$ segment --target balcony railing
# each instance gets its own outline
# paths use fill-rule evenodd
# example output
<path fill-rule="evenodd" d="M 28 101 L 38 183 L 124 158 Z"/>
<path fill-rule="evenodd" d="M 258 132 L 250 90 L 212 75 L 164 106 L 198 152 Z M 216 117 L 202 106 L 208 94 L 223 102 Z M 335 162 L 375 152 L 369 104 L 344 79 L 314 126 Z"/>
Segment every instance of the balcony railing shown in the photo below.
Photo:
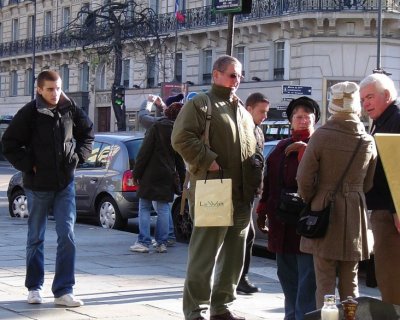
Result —
<path fill-rule="evenodd" d="M 313 12 L 339 12 L 343 11 L 350 12 L 378 12 L 378 0 L 253 0 L 252 10 L 250 14 L 242 15 L 236 15 L 236 22 L 240 24 L 241 22 L 258 20 L 281 16 Z M 157 20 L 157 29 L 159 34 L 173 34 L 177 27 L 179 31 L 198 29 L 227 24 L 227 16 L 223 14 L 212 11 L 210 6 L 205 6 L 186 10 L 181 13 L 185 16 L 184 22 L 176 24 L 177 22 L 174 13 L 160 14 Z M 78 41 L 70 37 L 66 31 L 48 36 L 36 37 L 35 45 L 37 53 L 56 50 L 79 47 L 85 45 L 84 41 Z M 4 43 L 0 44 L 0 58 L 22 55 L 28 54 L 32 52 L 32 39 L 26 39 L 17 41 Z M 385 12 L 399 12 L 398 1 L 390 0 L 382 0 L 382 10 Z M 122 39 L 129 40 L 132 36 L 131 32 L 126 32 L 122 34 Z M 4 0 L 0 0 L 0 3 L 4 2 Z"/>

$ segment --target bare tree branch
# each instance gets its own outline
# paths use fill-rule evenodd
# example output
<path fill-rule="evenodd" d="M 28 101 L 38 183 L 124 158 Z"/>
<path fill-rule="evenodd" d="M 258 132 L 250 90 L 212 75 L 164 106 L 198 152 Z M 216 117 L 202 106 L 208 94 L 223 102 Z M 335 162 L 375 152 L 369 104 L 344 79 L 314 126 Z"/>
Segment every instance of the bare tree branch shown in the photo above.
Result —
<path fill-rule="evenodd" d="M 157 56 L 166 52 L 166 49 L 163 50 L 169 35 L 165 34 L 159 34 L 158 29 L 158 18 L 156 13 L 152 9 L 139 4 L 132 0 L 128 0 L 124 2 L 109 2 L 92 10 L 85 6 L 78 13 L 76 18 L 68 24 L 64 32 L 65 41 L 75 41 L 78 46 L 82 46 L 84 51 L 96 51 L 100 56 L 113 54 L 114 58 L 114 79 L 112 89 L 112 98 L 115 93 L 115 88 L 121 84 L 123 51 L 124 45 L 128 44 L 131 51 L 138 53 L 142 53 L 145 58 L 151 55 Z M 117 105 L 112 100 L 113 109 L 117 120 L 118 131 L 126 131 L 125 114 L 125 108 Z"/>

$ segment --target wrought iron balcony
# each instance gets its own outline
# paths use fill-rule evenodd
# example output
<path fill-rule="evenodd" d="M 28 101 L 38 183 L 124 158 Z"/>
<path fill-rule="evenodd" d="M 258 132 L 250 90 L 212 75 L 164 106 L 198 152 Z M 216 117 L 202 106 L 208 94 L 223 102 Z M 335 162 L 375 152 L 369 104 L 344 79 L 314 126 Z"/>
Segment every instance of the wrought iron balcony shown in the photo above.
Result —
<path fill-rule="evenodd" d="M 378 0 L 253 0 L 252 10 L 250 14 L 242 15 L 236 15 L 236 23 L 253 21 L 288 15 L 303 13 L 322 12 L 378 12 Z M 213 12 L 210 5 L 186 10 L 182 12 L 185 19 L 182 23 L 177 23 L 176 18 L 174 13 L 160 14 L 155 21 L 159 34 L 173 34 L 178 27 L 178 33 L 186 30 L 203 29 L 212 26 L 219 26 L 227 24 L 227 15 Z M 71 38 L 67 31 L 50 35 L 51 36 L 36 37 L 35 46 L 37 53 L 67 49 L 79 48 L 85 45 L 84 41 L 78 41 Z M 4 43 L 0 44 L 0 58 L 22 55 L 26 55 L 32 53 L 32 39 L 26 39 L 17 41 Z M 399 12 L 400 9 L 397 1 L 389 0 L 382 0 L 382 10 L 385 12 Z M 129 32 L 122 34 L 123 39 L 128 40 L 131 36 Z M 0 3 L 4 3 L 4 0 L 0 0 Z M 22 0 L 12 0 L 17 2 Z"/>

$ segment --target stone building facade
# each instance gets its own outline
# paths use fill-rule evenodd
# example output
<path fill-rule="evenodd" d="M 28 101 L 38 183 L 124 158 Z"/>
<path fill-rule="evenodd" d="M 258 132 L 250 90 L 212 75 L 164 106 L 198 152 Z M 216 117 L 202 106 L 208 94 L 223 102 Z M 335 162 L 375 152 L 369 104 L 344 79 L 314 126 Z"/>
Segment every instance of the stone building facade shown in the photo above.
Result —
<path fill-rule="evenodd" d="M 329 86 L 336 82 L 346 80 L 359 81 L 380 65 L 398 84 L 400 79 L 400 1 L 382 0 L 380 21 L 378 0 L 253 0 L 251 14 L 235 15 L 233 38 L 233 53 L 243 64 L 244 79 L 238 92 L 243 101 L 253 91 L 261 91 L 269 97 L 274 111 L 270 115 L 280 114 L 291 98 L 306 94 L 318 101 L 322 108 L 322 123 L 327 119 L 326 102 Z M 67 25 L 73 20 L 87 18 L 76 14 L 84 7 L 94 9 L 105 4 L 104 0 L 36 0 L 36 23 L 34 23 L 35 0 L 0 0 L 0 115 L 13 114 L 25 103 L 31 99 L 33 62 L 35 75 L 47 68 L 58 70 L 63 78 L 63 89 L 83 106 L 94 120 L 97 131 L 116 131 L 115 119 L 111 105 L 111 88 L 114 78 L 114 62 L 112 54 L 104 57 L 98 57 L 83 50 L 82 46 L 65 41 Z M 132 52 L 132 48 L 128 41 L 124 44 L 121 83 L 126 89 L 125 94 L 128 128 L 135 129 L 135 116 L 140 103 L 150 93 L 161 94 L 160 84 L 174 80 L 174 75 L 181 83 L 187 83 L 189 92 L 199 92 L 208 88 L 211 81 L 211 66 L 216 57 L 226 52 L 229 34 L 227 14 L 211 11 L 211 0 L 179 0 L 180 23 L 176 23 L 175 0 L 136 0 L 157 12 L 158 31 L 165 36 L 165 50 L 158 55 L 150 56 Z M 33 30 L 35 24 L 35 58 L 33 60 Z M 379 33 L 379 21 L 382 29 Z"/>

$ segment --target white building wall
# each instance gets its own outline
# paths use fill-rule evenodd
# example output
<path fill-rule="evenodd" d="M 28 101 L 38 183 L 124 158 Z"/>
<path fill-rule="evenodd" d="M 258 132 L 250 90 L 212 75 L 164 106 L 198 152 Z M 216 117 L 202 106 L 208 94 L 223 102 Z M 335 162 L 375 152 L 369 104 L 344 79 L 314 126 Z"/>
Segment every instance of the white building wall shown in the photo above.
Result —
<path fill-rule="evenodd" d="M 279 17 L 236 23 L 234 45 L 245 46 L 245 80 L 237 93 L 244 101 L 250 93 L 256 91 L 264 92 L 270 99 L 273 106 L 286 105 L 288 96 L 282 96 L 282 84 L 312 86 L 312 97 L 324 106 L 326 94 L 326 83 L 330 80 L 360 80 L 376 68 L 376 14 L 371 12 L 361 13 L 357 12 L 308 13 L 306 14 Z M 190 81 L 196 85 L 190 87 L 190 91 L 201 91 L 210 87 L 201 83 L 204 71 L 202 54 L 204 49 L 212 49 L 213 59 L 226 52 L 226 25 L 219 26 L 213 25 L 196 30 L 178 30 L 178 51 L 182 52 L 183 74 L 183 82 Z M 96 71 L 99 61 L 92 61 L 90 57 L 79 49 L 69 48 L 68 49 L 36 54 L 36 74 L 46 67 L 57 69 L 66 62 L 70 69 L 70 92 L 79 92 L 79 64 L 84 61 L 90 61 L 91 94 L 89 113 L 92 118 L 96 119 L 96 108 L 100 107 L 111 106 L 110 90 L 95 90 Z M 30 95 L 24 95 L 25 70 L 32 66 L 31 54 L 23 56 L 0 58 L 0 74 L 3 81 L 1 90 L 7 94 L 0 98 L 0 114 L 14 114 L 22 105 L 30 100 Z M 391 74 L 397 85 L 400 79 L 400 18 L 398 13 L 384 13 L 382 48 L 382 67 Z M 146 68 L 143 56 L 134 54 L 128 48 L 123 56 L 131 59 L 130 85 L 139 85 L 140 89 L 126 88 L 126 103 L 128 112 L 136 110 L 149 93 L 160 94 L 160 88 L 145 88 L 146 80 Z M 37 2 L 37 38 L 43 35 L 44 11 L 53 10 L 53 30 L 60 28 L 62 21 L 62 7 L 70 6 L 72 20 L 85 1 L 81 0 L 45 0 Z M 27 15 L 33 14 L 33 3 L 25 3 L 1 8 L 0 14 L 3 30 L 3 42 L 11 41 L 11 24 L 13 18 L 20 18 L 20 38 L 25 40 L 28 36 Z M 285 41 L 284 71 L 284 81 L 273 81 L 274 71 L 274 41 Z M 159 82 L 173 80 L 173 59 L 171 55 L 165 58 L 165 67 L 158 70 Z M 18 97 L 7 96 L 10 84 L 9 75 L 12 70 L 17 70 L 19 77 Z M 106 63 L 106 87 L 110 88 L 113 81 L 113 64 Z M 173 12 L 174 1 L 162 0 L 160 7 L 161 13 Z M 187 9 L 204 6 L 204 0 L 191 0 L 187 2 Z M 96 8 L 102 1 L 91 1 L 91 7 Z M 169 41 L 169 51 L 173 53 L 174 41 Z M 112 129 L 116 120 L 111 112 Z M 252 77 L 258 77 L 261 81 L 253 81 Z"/>

